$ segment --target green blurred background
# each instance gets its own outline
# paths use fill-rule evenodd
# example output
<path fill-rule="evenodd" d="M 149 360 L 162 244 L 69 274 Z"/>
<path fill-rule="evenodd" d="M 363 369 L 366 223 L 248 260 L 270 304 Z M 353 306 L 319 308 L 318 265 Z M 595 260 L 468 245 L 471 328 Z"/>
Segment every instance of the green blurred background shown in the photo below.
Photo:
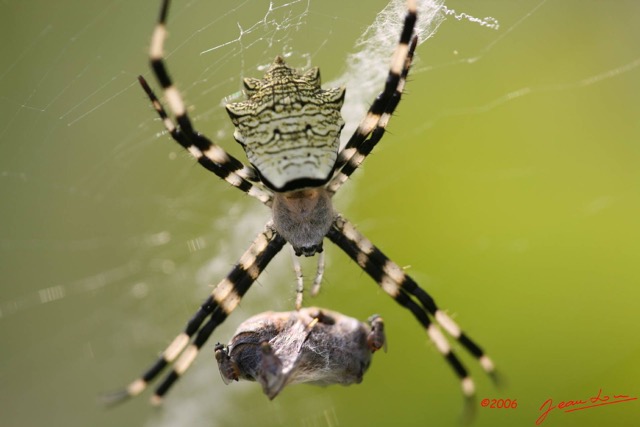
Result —
<path fill-rule="evenodd" d="M 158 6 L 157 2 L 9 1 L 0 4 L 0 275 L 0 423 L 4 426 L 289 426 L 458 425 L 462 404 L 460 385 L 412 316 L 383 294 L 370 279 L 341 252 L 327 243 L 328 263 L 322 295 L 308 304 L 325 306 L 362 319 L 379 312 L 387 321 L 388 353 L 378 353 L 361 386 L 319 388 L 304 385 L 288 388 L 272 403 L 251 383 L 222 384 L 213 356 L 213 341 L 227 342 L 239 322 L 262 310 L 291 310 L 295 283 L 288 252 L 281 253 L 158 410 L 148 406 L 145 396 L 108 411 L 96 404 L 96 396 L 135 379 L 181 328 L 214 284 L 226 274 L 268 217 L 268 211 L 200 168 L 167 137 L 134 78 L 141 72 L 149 77 L 146 53 Z M 633 1 L 447 1 L 447 7 L 478 17 L 492 16 L 501 23 L 497 31 L 450 17 L 418 50 L 418 59 L 404 98 L 382 144 L 339 195 L 335 204 L 382 250 L 401 265 L 490 353 L 505 378 L 503 387 L 495 388 L 472 358 L 456 347 L 477 381 L 477 397 L 518 399 L 517 410 L 478 408 L 474 426 L 533 426 L 543 402 L 586 399 L 598 393 L 639 396 L 640 200 L 640 5 Z M 262 1 L 175 1 L 170 16 L 169 65 L 200 129 L 240 157 L 222 102 L 238 94 L 240 76 L 261 76 L 257 65 L 266 64 L 278 53 L 290 53 L 293 66 L 320 65 L 325 82 L 340 77 L 354 42 L 387 3 L 313 0 L 289 3 Z M 554 411 L 543 426 L 636 426 L 640 420 L 640 402 L 635 401 L 568 413 Z M 308 277 L 314 270 L 314 260 L 303 260 Z"/>

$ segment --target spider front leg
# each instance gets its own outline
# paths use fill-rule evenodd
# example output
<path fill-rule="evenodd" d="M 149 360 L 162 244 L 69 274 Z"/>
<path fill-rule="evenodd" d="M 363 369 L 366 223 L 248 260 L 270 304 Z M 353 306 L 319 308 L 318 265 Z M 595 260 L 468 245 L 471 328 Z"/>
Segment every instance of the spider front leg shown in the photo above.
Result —
<path fill-rule="evenodd" d="M 410 311 L 425 329 L 430 339 L 458 376 L 461 382 L 462 390 L 465 396 L 472 397 L 475 392 L 474 383 L 465 367 L 453 351 L 447 339 L 438 326 L 442 327 L 449 335 L 455 339 L 470 353 L 477 358 L 482 368 L 495 380 L 495 370 L 493 362 L 475 342 L 469 338 L 449 316 L 437 307 L 432 297 L 425 291 L 395 263 L 388 258 L 366 238 L 356 230 L 354 226 L 341 216 L 338 216 L 327 236 L 333 242 L 342 249 L 368 274 L 374 279 L 379 286 L 399 304 Z"/>
<path fill-rule="evenodd" d="M 131 383 L 123 390 L 104 397 L 107 404 L 114 404 L 139 394 L 145 390 L 149 383 L 156 379 L 168 365 L 173 364 L 171 371 L 156 389 L 155 393 L 151 399 L 152 403 L 157 404 L 161 403 L 163 397 L 171 387 L 190 366 L 212 333 L 234 310 L 250 287 L 273 258 L 282 248 L 286 242 L 273 228 L 270 221 L 263 231 L 257 237 L 228 275 L 213 290 L 211 294 L 202 304 L 196 313 L 189 321 L 184 331 L 176 337 L 157 360 L 142 376 Z"/>

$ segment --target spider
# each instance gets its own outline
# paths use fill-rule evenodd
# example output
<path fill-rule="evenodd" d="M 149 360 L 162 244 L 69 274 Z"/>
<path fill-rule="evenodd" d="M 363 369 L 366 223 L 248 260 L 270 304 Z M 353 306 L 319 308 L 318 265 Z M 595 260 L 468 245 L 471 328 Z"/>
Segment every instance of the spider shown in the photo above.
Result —
<path fill-rule="evenodd" d="M 242 379 L 259 382 L 269 399 L 275 398 L 285 386 L 298 383 L 309 383 L 322 386 L 333 384 L 348 385 L 361 382 L 364 374 L 370 365 L 372 353 L 385 346 L 384 326 L 382 318 L 376 314 L 370 317 L 367 324 L 337 312 L 311 307 L 289 312 L 267 312 L 256 315 L 243 322 L 237 329 L 228 346 L 216 344 L 215 355 L 225 384 Z"/>
<path fill-rule="evenodd" d="M 276 254 L 289 242 L 297 256 L 319 255 L 318 277 L 324 265 L 322 257 L 324 237 L 328 238 L 351 258 L 396 302 L 410 311 L 427 332 L 429 338 L 459 378 L 464 396 L 474 396 L 474 383 L 465 367 L 453 351 L 442 329 L 477 359 L 485 371 L 493 377 L 494 366 L 491 360 L 435 302 L 431 296 L 366 238 L 345 218 L 333 210 L 332 197 L 359 166 L 383 136 L 388 123 L 400 100 L 417 43 L 414 28 L 417 17 L 416 0 L 407 0 L 407 10 L 398 45 L 393 55 L 385 86 L 344 148 L 339 151 L 339 136 L 344 123 L 340 114 L 345 88 L 321 89 L 318 67 L 301 73 L 287 66 L 281 56 L 277 57 L 262 79 L 246 78 L 244 84 L 247 100 L 225 106 L 235 128 L 234 138 L 245 150 L 250 166 L 245 165 L 222 148 L 194 129 L 181 96 L 169 75 L 163 55 L 169 0 L 163 0 L 159 17 L 150 45 L 150 61 L 152 70 L 163 91 L 173 118 L 167 112 L 143 77 L 139 81 L 169 134 L 203 166 L 238 189 L 257 199 L 272 210 L 272 217 L 227 276 L 217 285 L 188 322 L 185 328 L 169 345 L 151 367 L 111 400 L 118 401 L 140 394 L 169 364 L 172 368 L 151 397 L 152 403 L 159 404 L 169 389 L 189 367 L 211 334 L 237 307 L 243 296 Z M 302 294 L 301 279 L 297 291 Z M 295 308 L 300 308 L 300 297 Z"/>

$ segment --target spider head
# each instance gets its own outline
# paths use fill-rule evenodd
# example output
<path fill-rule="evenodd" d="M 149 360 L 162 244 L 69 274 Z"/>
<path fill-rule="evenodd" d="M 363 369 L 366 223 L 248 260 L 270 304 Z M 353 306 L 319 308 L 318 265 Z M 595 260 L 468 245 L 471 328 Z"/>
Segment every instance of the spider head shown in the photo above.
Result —
<path fill-rule="evenodd" d="M 323 251 L 323 240 L 332 225 L 335 216 L 330 195 L 326 189 L 321 188 L 312 188 L 283 193 L 275 193 L 272 206 L 274 226 L 276 230 L 287 242 L 291 244 L 297 256 L 312 256 Z"/>

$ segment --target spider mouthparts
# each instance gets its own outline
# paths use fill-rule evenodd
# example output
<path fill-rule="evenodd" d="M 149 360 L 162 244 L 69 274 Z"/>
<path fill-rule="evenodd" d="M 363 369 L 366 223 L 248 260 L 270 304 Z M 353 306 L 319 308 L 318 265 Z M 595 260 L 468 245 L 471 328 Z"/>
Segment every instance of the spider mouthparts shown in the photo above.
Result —
<path fill-rule="evenodd" d="M 317 253 L 319 253 L 323 252 L 323 249 L 322 244 L 318 244 L 320 245 L 316 245 L 301 247 L 294 247 L 294 251 L 295 255 L 299 257 L 304 255 L 305 257 L 309 257 L 313 256 Z"/>

